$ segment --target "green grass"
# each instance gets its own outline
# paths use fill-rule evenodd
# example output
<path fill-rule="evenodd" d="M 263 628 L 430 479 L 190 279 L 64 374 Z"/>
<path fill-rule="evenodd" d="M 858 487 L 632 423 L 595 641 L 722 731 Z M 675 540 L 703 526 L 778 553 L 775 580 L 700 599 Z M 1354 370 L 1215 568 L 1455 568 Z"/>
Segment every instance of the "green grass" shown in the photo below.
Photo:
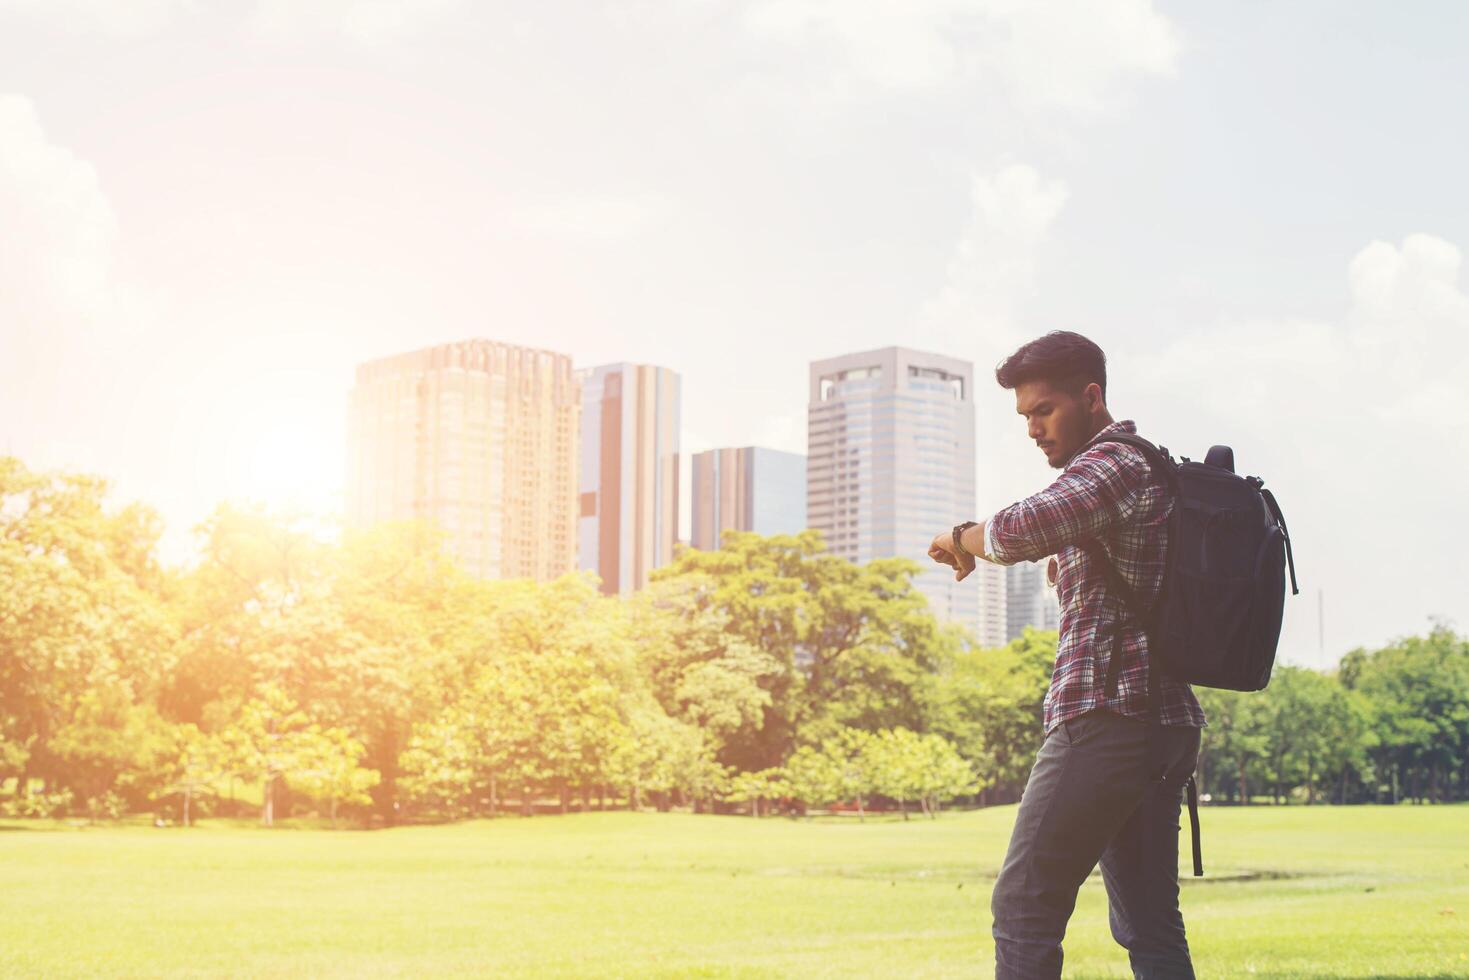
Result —
<path fill-rule="evenodd" d="M 147 975 L 346 976 L 424 975 L 772 977 L 979 977 L 993 974 L 988 895 L 1016 810 L 1009 806 L 909 822 L 796 821 L 664 814 L 603 813 L 368 832 L 268 830 L 218 823 L 190 830 L 0 823 L 0 973 L 9 976 Z M 1469 977 L 1469 805 L 1207 809 L 1202 812 L 1206 878 L 1183 877 L 1183 907 L 1199 977 Z M 1083 888 L 1066 943 L 1067 977 L 1130 977 L 1125 952 L 1111 941 L 1101 880 L 1094 876 Z"/>

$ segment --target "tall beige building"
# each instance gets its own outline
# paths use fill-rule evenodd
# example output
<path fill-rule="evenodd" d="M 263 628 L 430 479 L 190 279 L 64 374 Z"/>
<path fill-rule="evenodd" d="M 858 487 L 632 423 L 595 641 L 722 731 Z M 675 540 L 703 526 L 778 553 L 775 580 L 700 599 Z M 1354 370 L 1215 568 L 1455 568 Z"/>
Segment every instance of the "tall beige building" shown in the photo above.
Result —
<path fill-rule="evenodd" d="M 954 358 L 895 346 L 811 362 L 809 378 L 807 484 L 807 524 L 821 532 L 831 553 L 862 564 L 880 557 L 904 557 L 918 562 L 921 570 L 913 582 L 938 617 L 979 630 L 981 595 L 993 595 L 1000 640 L 1004 642 L 1004 576 L 980 575 L 980 590 L 971 579 L 956 583 L 951 570 L 926 558 L 934 534 L 975 514 L 975 425 L 972 363 Z"/>
<path fill-rule="evenodd" d="M 671 562 L 678 530 L 679 498 L 679 450 L 681 379 L 675 371 L 651 365 L 616 363 L 578 371 L 583 401 L 580 450 L 579 567 L 596 573 L 606 594 L 627 594 L 645 586 L 653 569 Z"/>
<path fill-rule="evenodd" d="M 445 529 L 451 550 L 473 574 L 487 578 L 552 578 L 576 569 L 577 461 L 580 390 L 568 355 L 473 339 L 389 357 L 359 365 L 350 401 L 348 496 L 348 519 L 358 527 L 385 520 L 428 519 Z"/>

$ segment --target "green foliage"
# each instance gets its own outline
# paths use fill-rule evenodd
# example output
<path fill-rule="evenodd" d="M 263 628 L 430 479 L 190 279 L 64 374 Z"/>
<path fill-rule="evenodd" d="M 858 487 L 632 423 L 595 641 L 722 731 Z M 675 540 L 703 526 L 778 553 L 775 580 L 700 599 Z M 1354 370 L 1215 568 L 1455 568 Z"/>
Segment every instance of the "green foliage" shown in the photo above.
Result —
<path fill-rule="evenodd" d="M 764 790 L 775 787 L 809 807 L 855 800 L 860 816 L 864 811 L 864 800 L 878 794 L 898 802 L 906 818 L 908 802 L 917 802 L 925 813 L 933 817 L 942 801 L 974 793 L 983 785 L 968 762 L 959 755 L 952 744 L 941 736 L 897 728 L 872 733 L 850 728 L 816 746 L 802 746 L 794 752 L 784 768 L 766 771 Z M 741 786 L 740 799 L 749 800 L 751 789 L 762 789 L 760 782 Z"/>
<path fill-rule="evenodd" d="M 243 779 L 268 824 L 289 798 L 361 820 L 458 817 L 580 804 L 747 809 L 756 814 L 852 804 L 862 816 L 876 798 L 931 813 L 954 798 L 1018 799 L 1041 739 L 1040 719 L 1056 649 L 1056 633 L 1031 630 L 999 650 L 976 649 L 959 629 L 939 624 L 911 582 L 918 565 L 903 558 L 855 564 L 825 553 L 818 533 L 770 537 L 730 532 L 719 551 L 682 550 L 636 597 L 606 597 L 582 574 L 550 582 L 473 580 L 447 553 L 438 530 L 413 521 L 345 532 L 301 516 L 223 505 L 198 527 L 201 558 L 192 568 L 165 569 L 155 555 L 162 522 L 139 505 L 108 509 L 104 480 L 77 474 L 34 474 L 13 458 L 0 458 L 0 776 L 4 813 L 104 817 L 151 810 L 189 822 Z M 1252 694 L 1197 689 L 1209 719 L 1199 765 L 1203 790 L 1215 799 L 1354 802 L 1469 798 L 1469 641 L 1440 626 L 1375 651 L 1352 651 L 1332 673 L 1280 665 L 1266 691 Z"/>
<path fill-rule="evenodd" d="M 64 721 L 56 728 L 47 745 L 50 755 L 66 774 L 65 783 L 95 816 L 120 807 L 142 808 L 161 787 L 166 767 L 176 754 L 178 730 L 161 718 L 151 704 L 136 704 L 117 688 L 105 686 L 78 693 Z"/>
<path fill-rule="evenodd" d="M 261 785 L 263 798 L 261 821 L 268 826 L 274 823 L 277 785 L 284 780 L 332 803 L 334 817 L 336 802 L 367 802 L 365 791 L 378 781 L 378 773 L 357 769 L 365 748 L 340 728 L 324 728 L 313 721 L 280 687 L 268 685 L 243 705 L 235 723 L 222 732 L 219 739 L 230 771 Z"/>
<path fill-rule="evenodd" d="M 1458 636 L 1440 623 L 1424 637 L 1408 637 L 1375 652 L 1353 651 L 1344 658 L 1341 670 L 1343 682 L 1362 696 L 1361 707 L 1376 735 L 1367 747 L 1376 769 L 1377 791 L 1387 788 L 1394 803 L 1400 795 L 1438 800 L 1446 797 L 1446 782 L 1457 779 L 1457 799 L 1466 797 L 1464 781 L 1469 775 L 1469 638 Z"/>
<path fill-rule="evenodd" d="M 764 701 L 762 723 L 727 735 L 720 759 L 743 770 L 782 765 L 799 744 L 816 744 L 845 726 L 871 731 L 898 726 L 923 729 L 925 720 L 924 688 L 927 676 L 960 648 L 961 634 L 938 623 L 911 582 L 919 566 L 908 559 L 879 559 L 860 566 L 824 552 L 818 532 L 764 537 L 749 533 L 727 532 L 718 551 L 681 550 L 672 564 L 654 573 L 656 583 L 683 587 L 682 597 L 669 600 L 711 615 L 732 640 L 722 649 L 726 680 L 745 693 L 745 705 Z M 730 661 L 755 652 L 764 655 L 736 668 Z M 764 695 L 751 693 L 748 686 L 756 685 Z"/>
<path fill-rule="evenodd" d="M 1057 632 L 1028 629 L 1005 647 L 994 650 L 970 648 L 959 653 L 929 679 L 928 694 L 932 730 L 950 740 L 963 758 L 969 761 L 985 786 L 995 788 L 1003 798 L 1018 799 L 1042 740 L 1041 723 L 1043 705 L 1057 648 Z"/>
<path fill-rule="evenodd" d="M 153 752 L 153 721 L 147 708 L 132 709 L 152 702 L 172 662 L 178 634 L 160 596 L 165 578 L 150 555 L 161 527 L 154 513 L 135 506 L 110 515 L 104 508 L 106 483 L 98 478 L 73 474 L 35 475 L 14 458 L 0 457 L 0 608 L 0 767 L 0 778 L 14 776 L 23 795 L 33 778 L 45 781 L 48 793 L 59 800 L 63 791 L 81 800 L 99 799 L 147 767 Z"/>

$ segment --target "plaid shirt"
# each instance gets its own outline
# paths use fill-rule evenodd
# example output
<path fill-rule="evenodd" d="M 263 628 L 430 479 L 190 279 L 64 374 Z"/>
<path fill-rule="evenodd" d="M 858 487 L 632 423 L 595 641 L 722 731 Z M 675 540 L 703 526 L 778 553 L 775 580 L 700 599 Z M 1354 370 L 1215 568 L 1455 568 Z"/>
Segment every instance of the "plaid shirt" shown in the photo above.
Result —
<path fill-rule="evenodd" d="M 1063 721 L 1096 708 L 1147 720 L 1147 640 L 1107 581 L 1104 570 L 1077 545 L 1090 538 L 1100 541 L 1120 574 L 1143 603 L 1154 602 L 1162 582 L 1171 497 L 1139 449 L 1119 443 L 1105 443 L 1078 451 L 1052 486 L 995 514 L 986 527 L 986 549 L 993 560 L 1005 565 L 1057 556 L 1060 606 L 1060 638 L 1050 686 L 1044 701 L 1043 723 L 1046 734 Z M 1162 724 L 1206 728 L 1205 716 L 1189 685 L 1158 676 Z M 1127 618 L 1116 648 L 1120 654 L 1115 693 L 1109 698 L 1103 688 L 1119 620 Z M 1134 422 L 1126 420 L 1113 423 L 1098 433 L 1137 432 Z"/>

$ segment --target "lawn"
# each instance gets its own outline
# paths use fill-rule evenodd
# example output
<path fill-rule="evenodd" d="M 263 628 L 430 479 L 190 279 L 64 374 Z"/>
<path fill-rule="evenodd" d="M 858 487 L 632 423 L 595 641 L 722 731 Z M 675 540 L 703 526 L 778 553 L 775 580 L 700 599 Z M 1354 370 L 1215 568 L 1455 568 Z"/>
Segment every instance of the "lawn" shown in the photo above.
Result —
<path fill-rule="evenodd" d="M 664 814 L 594 813 L 364 832 L 257 828 L 220 822 L 190 830 L 0 822 L 0 973 L 9 976 L 145 975 L 368 976 L 964 977 L 992 975 L 988 896 L 1016 809 L 1008 806 L 913 821 L 800 821 Z M 1184 876 L 1183 906 L 1199 977 L 1469 977 L 1469 806 L 1204 808 L 1205 879 Z M 1066 945 L 1067 977 L 1130 977 L 1125 952 L 1109 938 L 1104 890 L 1095 874 L 1082 890 Z"/>

